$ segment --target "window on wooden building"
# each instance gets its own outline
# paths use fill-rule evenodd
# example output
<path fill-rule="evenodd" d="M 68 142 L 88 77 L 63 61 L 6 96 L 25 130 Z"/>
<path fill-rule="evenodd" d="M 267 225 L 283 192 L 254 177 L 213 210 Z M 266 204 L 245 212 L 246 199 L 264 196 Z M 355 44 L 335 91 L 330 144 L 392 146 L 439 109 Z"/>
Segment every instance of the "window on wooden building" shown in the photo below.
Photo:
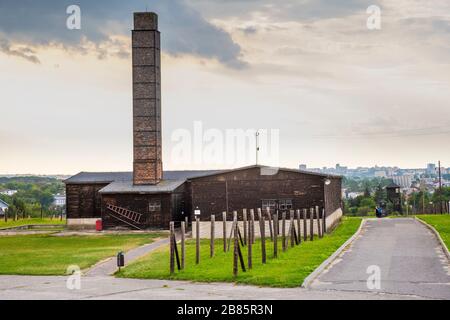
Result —
<path fill-rule="evenodd" d="M 262 202 L 262 208 L 265 209 L 268 207 L 272 210 L 275 209 L 277 209 L 277 201 L 273 199 L 263 199 Z"/>
<path fill-rule="evenodd" d="M 289 210 L 293 208 L 292 201 L 291 199 L 281 199 L 283 200 L 279 200 L 279 209 L 282 210 Z"/>
<path fill-rule="evenodd" d="M 151 212 L 160 211 L 161 209 L 161 202 L 159 201 L 153 201 L 149 202 L 149 211 Z"/>

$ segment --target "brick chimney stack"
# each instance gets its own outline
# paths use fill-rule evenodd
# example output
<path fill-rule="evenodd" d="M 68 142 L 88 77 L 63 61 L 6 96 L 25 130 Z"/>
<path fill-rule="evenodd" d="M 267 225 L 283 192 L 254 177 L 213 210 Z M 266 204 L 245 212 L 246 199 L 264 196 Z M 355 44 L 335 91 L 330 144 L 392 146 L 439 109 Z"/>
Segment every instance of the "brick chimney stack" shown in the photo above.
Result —
<path fill-rule="evenodd" d="M 151 185 L 158 184 L 162 178 L 162 158 L 161 135 L 161 82 L 160 59 L 160 33 L 158 30 L 158 17 L 156 13 L 134 13 L 134 29 L 132 32 L 132 54 L 133 76 L 133 144 L 134 153 L 133 170 L 133 181 L 135 185 Z"/>

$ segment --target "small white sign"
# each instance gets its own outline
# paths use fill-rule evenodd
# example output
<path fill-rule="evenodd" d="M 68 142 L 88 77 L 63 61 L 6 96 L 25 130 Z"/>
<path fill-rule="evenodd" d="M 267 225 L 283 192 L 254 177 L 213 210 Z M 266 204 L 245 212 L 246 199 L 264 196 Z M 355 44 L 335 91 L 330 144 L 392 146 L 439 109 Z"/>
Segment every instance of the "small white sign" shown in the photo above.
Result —
<path fill-rule="evenodd" d="M 201 213 L 202 212 L 198 209 L 194 210 L 194 212 L 195 215 L 200 215 Z"/>

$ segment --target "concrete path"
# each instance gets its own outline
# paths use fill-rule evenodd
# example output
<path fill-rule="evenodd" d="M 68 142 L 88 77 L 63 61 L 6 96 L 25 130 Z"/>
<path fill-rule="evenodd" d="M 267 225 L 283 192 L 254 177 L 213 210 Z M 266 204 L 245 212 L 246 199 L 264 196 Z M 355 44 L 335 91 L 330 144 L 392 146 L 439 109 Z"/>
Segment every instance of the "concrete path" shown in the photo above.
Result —
<path fill-rule="evenodd" d="M 129 251 L 125 253 L 125 263 L 126 265 L 160 247 L 169 243 L 169 238 L 165 238 L 156 241 L 150 244 L 138 247 Z M 112 257 L 95 265 L 87 271 L 85 273 L 86 276 L 108 276 L 114 274 L 118 270 L 116 257 Z"/>
<path fill-rule="evenodd" d="M 436 299 L 450 299 L 450 280 L 449 261 L 434 234 L 420 222 L 409 218 L 400 218 L 396 219 L 372 219 L 368 220 L 361 232 L 360 236 L 356 239 L 349 249 L 345 250 L 310 286 L 312 290 L 333 290 L 351 292 L 378 292 Z M 369 276 L 375 275 L 377 268 L 380 272 L 380 288 L 369 289 L 367 283 Z M 368 274 L 368 269 L 371 265 L 372 270 Z M 372 280 L 369 284 L 377 284 Z"/>
<path fill-rule="evenodd" d="M 218 283 L 206 284 L 181 281 L 121 279 L 111 277 L 89 276 L 81 278 L 81 290 L 69 290 L 66 285 L 67 277 L 0 276 L 0 300 L 16 299 L 45 300 L 51 299 L 62 300 L 78 299 L 83 300 L 118 300 L 122 299 L 159 300 L 236 300 L 261 300 L 284 299 L 288 300 L 349 299 L 414 299 L 418 297 L 372 293 L 363 293 L 311 290 L 300 288 L 285 289 L 269 288 L 262 288 L 253 286 L 235 285 L 227 283 Z"/>

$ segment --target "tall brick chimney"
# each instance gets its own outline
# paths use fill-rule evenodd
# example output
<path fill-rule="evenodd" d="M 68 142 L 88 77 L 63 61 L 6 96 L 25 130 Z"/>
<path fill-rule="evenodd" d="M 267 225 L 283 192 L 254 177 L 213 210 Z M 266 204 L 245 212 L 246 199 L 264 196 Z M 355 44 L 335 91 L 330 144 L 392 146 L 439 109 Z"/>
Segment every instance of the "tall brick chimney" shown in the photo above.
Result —
<path fill-rule="evenodd" d="M 158 30 L 158 17 L 156 13 L 134 13 L 134 29 L 132 32 L 132 53 L 133 75 L 133 143 L 134 150 L 133 173 L 133 181 L 135 185 L 141 185 L 158 184 L 162 178 L 162 158 L 161 135 L 161 82 L 160 59 L 160 33 Z"/>

